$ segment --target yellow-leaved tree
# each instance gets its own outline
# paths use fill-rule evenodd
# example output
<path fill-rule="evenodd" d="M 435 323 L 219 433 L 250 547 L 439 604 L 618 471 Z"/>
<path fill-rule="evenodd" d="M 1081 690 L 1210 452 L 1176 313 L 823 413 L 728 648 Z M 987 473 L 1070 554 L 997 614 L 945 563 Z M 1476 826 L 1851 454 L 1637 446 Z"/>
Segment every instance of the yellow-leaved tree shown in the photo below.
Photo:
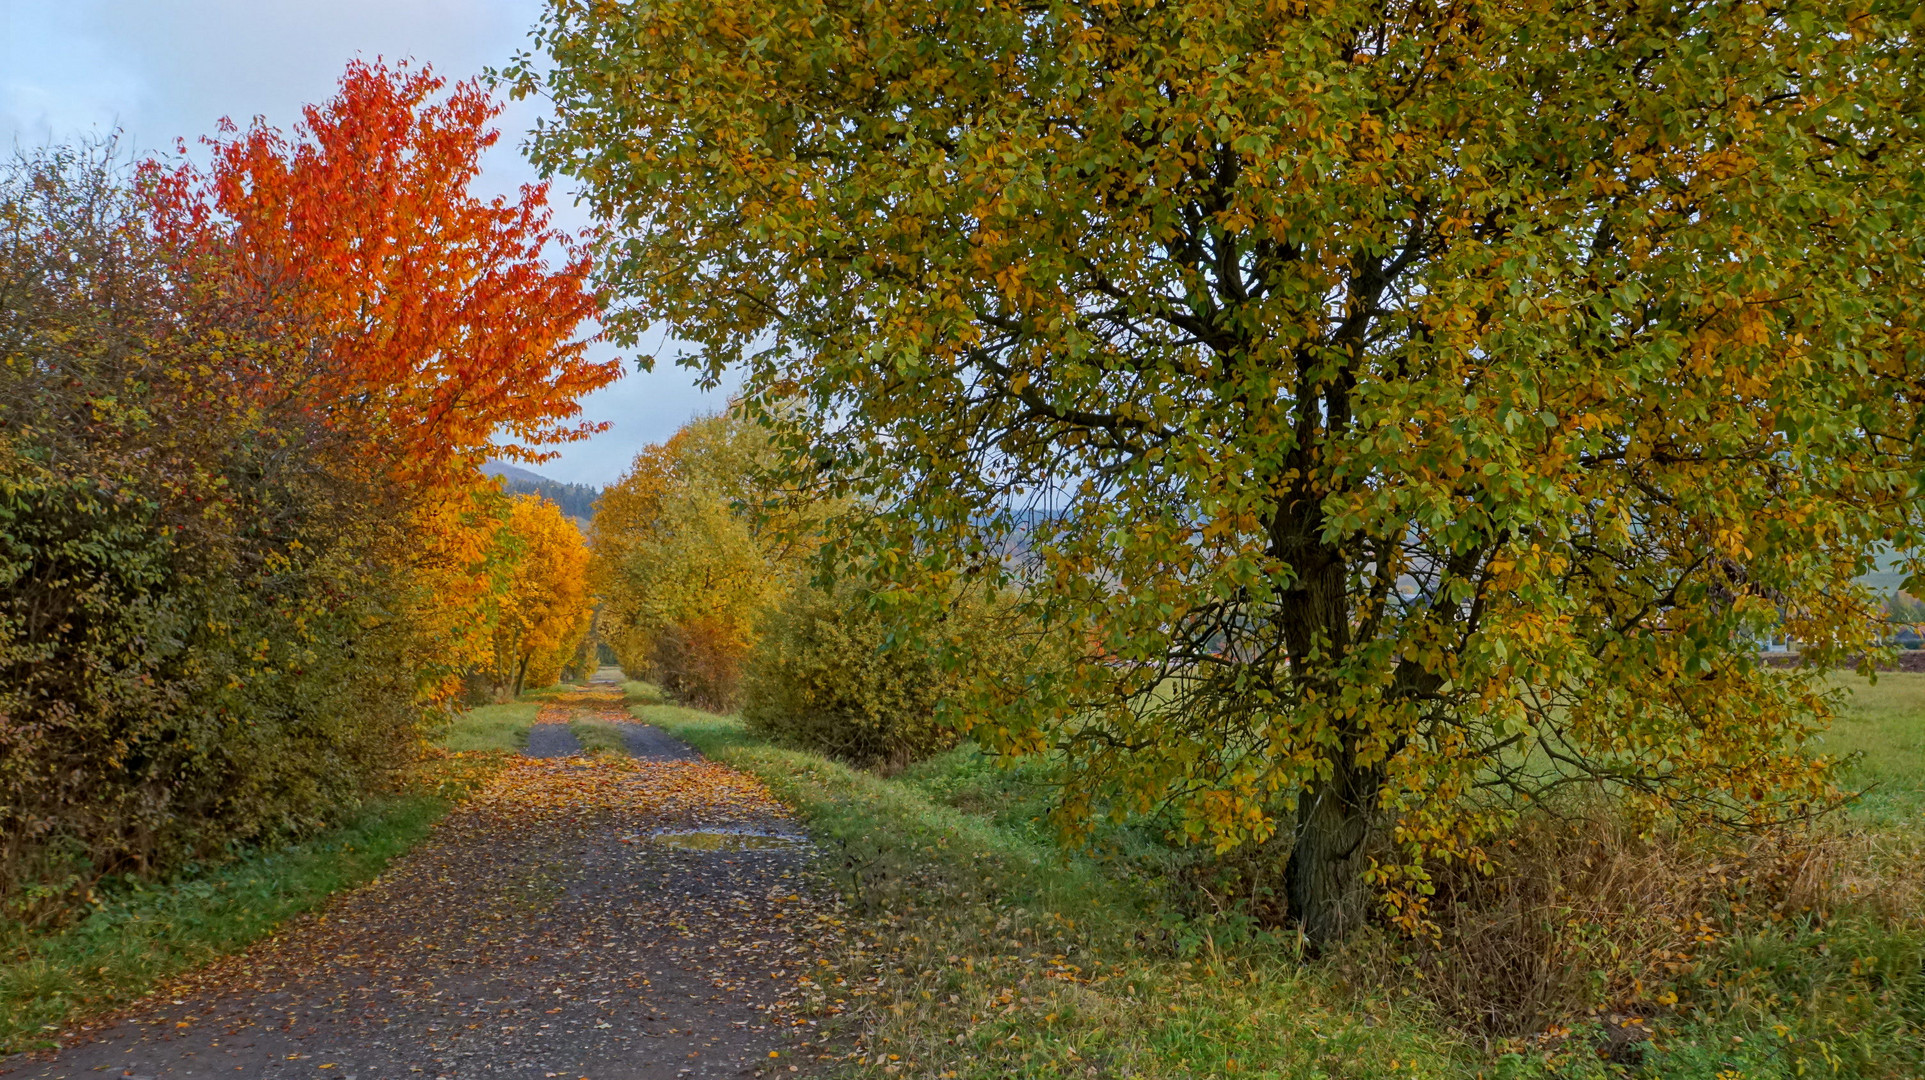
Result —
<path fill-rule="evenodd" d="M 592 531 L 592 582 L 602 602 L 601 632 L 628 670 L 647 668 L 669 693 L 698 704 L 721 706 L 731 703 L 743 659 L 756 641 L 758 621 L 794 584 L 807 545 L 798 540 L 792 515 L 779 509 L 761 477 L 772 450 L 762 429 L 733 415 L 694 420 L 669 440 L 639 454 L 628 474 L 601 497 Z"/>
<path fill-rule="evenodd" d="M 1925 552 L 1918 450 L 1925 365 L 1923 43 L 1913 2 L 1672 5 L 1612 0 L 1430 4 L 1221 2 L 822 5 L 801 0 L 659 0 L 647 4 L 553 3 L 511 81 L 555 109 L 531 148 L 541 166 L 576 177 L 604 232 L 603 275 L 620 293 L 602 323 L 625 343 L 668 326 L 710 377 L 740 371 L 746 408 L 764 410 L 799 480 L 876 509 L 850 543 L 886 596 L 946 604 L 958 579 L 1020 597 L 1036 624 L 1093 647 L 1067 677 L 982 689 L 976 732 L 1001 751 L 1049 753 L 1067 825 L 1160 809 L 1183 841 L 1274 854 L 1290 918 L 1319 946 L 1367 918 L 1373 885 L 1413 929 L 1435 866 L 1486 863 L 1486 843 L 1525 807 L 1581 783 L 1656 814 L 1762 825 L 1828 798 L 1823 765 L 1800 749 L 1832 710 L 1820 676 L 1761 664 L 1756 642 L 1790 632 L 1819 666 L 1865 653 L 1886 634 L 1883 605 L 1854 583 L 1879 549 Z"/>
<path fill-rule="evenodd" d="M 524 687 L 549 685 L 555 682 L 589 630 L 593 611 L 587 581 L 589 553 L 579 529 L 552 503 L 534 496 L 518 496 L 512 501 L 500 536 L 504 565 L 493 637 L 493 670 L 498 691 L 519 695 Z"/>

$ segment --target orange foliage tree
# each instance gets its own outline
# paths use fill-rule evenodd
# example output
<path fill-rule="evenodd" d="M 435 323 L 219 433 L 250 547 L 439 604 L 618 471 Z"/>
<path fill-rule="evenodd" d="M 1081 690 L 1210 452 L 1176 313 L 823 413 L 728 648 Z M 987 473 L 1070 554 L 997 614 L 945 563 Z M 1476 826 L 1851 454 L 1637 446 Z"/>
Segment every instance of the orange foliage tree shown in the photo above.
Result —
<path fill-rule="evenodd" d="M 491 607 L 500 576 L 487 571 L 497 521 L 484 504 L 493 487 L 477 471 L 489 456 L 537 462 L 549 456 L 541 447 L 586 437 L 602 426 L 581 421 L 576 398 L 619 377 L 619 361 L 592 361 L 579 328 L 599 311 L 582 239 L 552 227 L 545 185 L 523 186 L 515 198 L 478 199 L 469 189 L 498 133 L 489 126 L 501 107 L 473 81 L 449 85 L 429 68 L 354 61 L 332 101 L 308 107 L 291 135 L 257 121 L 244 131 L 224 120 L 220 136 L 206 140 L 210 163 L 148 167 L 156 227 L 175 249 L 216 267 L 227 304 L 247 312 L 262 333 L 282 344 L 261 380 L 262 393 L 298 398 L 330 424 L 358 434 L 370 474 L 409 494 L 414 541 L 399 557 L 418 578 L 416 620 L 423 625 L 422 664 L 446 690 L 454 670 L 492 662 L 491 626 L 476 614 Z"/>
<path fill-rule="evenodd" d="M 234 287 L 283 331 L 298 336 L 319 361 L 299 366 L 285 390 L 377 422 L 398 467 L 418 472 L 499 456 L 541 461 L 532 447 L 586 437 L 601 426 L 578 421 L 577 398 L 616 379 L 620 363 L 590 361 L 579 326 L 597 315 L 599 302 L 587 286 L 588 256 L 579 238 L 552 227 L 545 184 L 522 186 L 517 199 L 480 199 L 469 191 L 484 152 L 500 137 L 489 125 L 502 107 L 474 82 L 447 83 L 430 70 L 356 61 L 348 66 L 334 100 L 307 108 L 291 136 L 257 121 L 244 132 L 223 120 L 221 137 L 204 140 L 213 159 L 206 170 L 188 163 L 153 173 L 159 225 L 189 246 L 216 247 L 231 261 Z M 550 250 L 564 256 L 559 268 L 549 265 Z"/>

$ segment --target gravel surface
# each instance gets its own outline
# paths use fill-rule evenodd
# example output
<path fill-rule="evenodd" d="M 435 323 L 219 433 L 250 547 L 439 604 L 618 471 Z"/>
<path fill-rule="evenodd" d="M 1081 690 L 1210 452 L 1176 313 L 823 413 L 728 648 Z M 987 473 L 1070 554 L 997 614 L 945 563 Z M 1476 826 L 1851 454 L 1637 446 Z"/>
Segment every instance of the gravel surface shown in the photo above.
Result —
<path fill-rule="evenodd" d="M 580 754 L 583 749 L 578 739 L 565 722 L 540 722 L 530 727 L 524 755 L 533 758 L 556 758 Z"/>
<path fill-rule="evenodd" d="M 623 724 L 623 735 L 628 753 L 639 760 L 662 761 L 690 761 L 701 760 L 701 755 L 691 747 L 660 729 L 651 725 L 639 723 Z"/>
<path fill-rule="evenodd" d="M 81 1032 L 59 1053 L 0 1062 L 0 1075 L 19 1080 L 89 1076 L 326 1078 L 503 1077 L 633 1080 L 807 1075 L 814 1058 L 783 1000 L 814 962 L 810 941 L 834 925 L 803 882 L 806 838 L 756 781 L 700 757 L 656 729 L 635 725 L 645 761 L 555 756 L 568 727 L 546 722 L 532 730 L 528 754 L 377 880 L 239 955 L 202 971 L 108 1024 Z"/>

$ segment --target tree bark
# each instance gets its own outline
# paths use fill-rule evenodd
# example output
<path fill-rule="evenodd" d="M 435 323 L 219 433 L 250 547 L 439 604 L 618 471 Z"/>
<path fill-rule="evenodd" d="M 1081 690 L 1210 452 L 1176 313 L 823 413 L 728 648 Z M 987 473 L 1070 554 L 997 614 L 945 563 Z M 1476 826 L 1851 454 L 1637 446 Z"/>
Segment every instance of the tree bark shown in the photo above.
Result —
<path fill-rule="evenodd" d="M 1325 949 L 1362 924 L 1368 913 L 1369 895 L 1361 876 L 1366 847 L 1383 778 L 1380 771 L 1354 765 L 1355 732 L 1341 734 L 1330 779 L 1307 787 L 1299 796 L 1294 841 L 1284 875 L 1289 914 L 1314 949 Z M 1297 679 L 1330 695 L 1329 675 L 1350 647 L 1350 609 L 1344 552 L 1320 538 L 1324 522 L 1315 494 L 1301 491 L 1276 514 L 1271 527 L 1273 552 L 1291 563 L 1295 580 L 1279 596 L 1279 622 Z"/>
<path fill-rule="evenodd" d="M 1290 919 L 1297 924 L 1313 950 L 1326 949 L 1363 924 L 1368 914 L 1369 893 L 1362 878 L 1379 782 L 1369 769 L 1340 769 L 1330 781 L 1304 792 L 1298 805 L 1295 841 L 1285 871 L 1285 887 Z"/>

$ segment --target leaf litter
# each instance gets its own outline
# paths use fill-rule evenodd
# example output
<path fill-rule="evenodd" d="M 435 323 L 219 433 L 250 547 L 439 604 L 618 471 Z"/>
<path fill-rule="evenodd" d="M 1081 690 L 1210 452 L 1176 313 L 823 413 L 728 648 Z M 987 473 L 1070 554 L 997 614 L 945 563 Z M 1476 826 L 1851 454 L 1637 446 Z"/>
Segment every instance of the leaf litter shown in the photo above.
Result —
<path fill-rule="evenodd" d="M 119 1018 L 72 1032 L 64 1051 L 0 1063 L 0 1076 L 38 1080 L 84 1075 L 375 1078 L 501 1076 L 609 1080 L 807 1075 L 827 1054 L 795 1007 L 827 944 L 844 933 L 833 904 L 810 888 L 810 849 L 800 828 L 757 779 L 707 760 L 641 760 L 601 755 L 513 759 L 437 828 L 434 835 L 370 883 L 237 955 L 191 974 Z M 537 724 L 563 724 L 584 714 L 613 721 L 619 696 L 591 693 L 555 697 L 538 715 Z"/>

